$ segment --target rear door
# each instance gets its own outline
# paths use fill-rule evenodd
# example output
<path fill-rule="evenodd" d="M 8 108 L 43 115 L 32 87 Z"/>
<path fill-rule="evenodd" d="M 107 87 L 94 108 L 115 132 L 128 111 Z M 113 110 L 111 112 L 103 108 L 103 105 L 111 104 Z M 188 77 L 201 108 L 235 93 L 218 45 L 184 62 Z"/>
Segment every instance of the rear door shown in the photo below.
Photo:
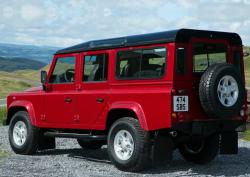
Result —
<path fill-rule="evenodd" d="M 95 123 L 102 117 L 102 113 L 107 105 L 108 101 L 109 90 L 108 81 L 108 75 L 109 55 L 108 51 L 94 51 L 90 52 L 85 52 L 80 55 L 81 67 L 81 81 L 80 87 L 77 93 L 77 109 L 79 113 L 79 124 L 80 128 L 85 129 L 98 129 L 98 125 Z"/>
<path fill-rule="evenodd" d="M 181 95 L 188 96 L 188 109 L 182 112 L 186 112 L 185 116 L 185 119 L 202 119 L 207 117 L 201 106 L 199 96 L 199 85 L 201 77 L 204 72 L 207 68 L 213 64 L 220 63 L 226 63 L 226 62 L 230 63 L 231 60 L 230 55 L 230 46 L 226 40 L 221 40 L 199 39 L 196 38 L 191 40 L 190 44 L 177 44 L 176 46 L 175 81 L 175 87 L 177 91 L 177 94 Z"/>

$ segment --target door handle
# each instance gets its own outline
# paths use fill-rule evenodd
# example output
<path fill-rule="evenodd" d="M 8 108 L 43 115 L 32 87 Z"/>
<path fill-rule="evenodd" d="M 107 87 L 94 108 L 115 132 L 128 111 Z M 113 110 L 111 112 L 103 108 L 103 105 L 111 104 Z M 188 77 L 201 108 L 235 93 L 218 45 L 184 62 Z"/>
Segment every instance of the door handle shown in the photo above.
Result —
<path fill-rule="evenodd" d="M 70 98 L 66 98 L 64 101 L 67 103 L 71 103 L 72 101 L 72 99 Z"/>
<path fill-rule="evenodd" d="M 104 99 L 102 98 L 98 98 L 95 100 L 99 103 L 103 103 L 104 101 Z"/>

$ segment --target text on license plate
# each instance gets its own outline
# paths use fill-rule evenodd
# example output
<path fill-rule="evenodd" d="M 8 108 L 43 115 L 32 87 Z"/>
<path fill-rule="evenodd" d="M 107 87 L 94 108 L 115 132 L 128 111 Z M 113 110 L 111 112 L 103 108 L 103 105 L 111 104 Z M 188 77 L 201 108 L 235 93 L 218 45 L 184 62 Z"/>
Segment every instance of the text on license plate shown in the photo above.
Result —
<path fill-rule="evenodd" d="M 174 112 L 179 112 L 188 111 L 188 96 L 175 96 L 173 97 L 174 105 Z"/>

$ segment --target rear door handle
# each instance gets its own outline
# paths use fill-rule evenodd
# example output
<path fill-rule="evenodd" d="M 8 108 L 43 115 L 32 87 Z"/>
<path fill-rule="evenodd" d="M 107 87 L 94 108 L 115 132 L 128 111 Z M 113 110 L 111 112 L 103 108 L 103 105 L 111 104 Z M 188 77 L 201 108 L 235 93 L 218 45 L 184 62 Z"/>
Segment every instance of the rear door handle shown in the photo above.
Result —
<path fill-rule="evenodd" d="M 103 103 L 104 101 L 104 99 L 102 98 L 98 98 L 95 100 L 99 103 Z"/>
<path fill-rule="evenodd" d="M 67 103 L 71 103 L 72 101 L 72 99 L 70 98 L 66 98 L 65 101 Z"/>

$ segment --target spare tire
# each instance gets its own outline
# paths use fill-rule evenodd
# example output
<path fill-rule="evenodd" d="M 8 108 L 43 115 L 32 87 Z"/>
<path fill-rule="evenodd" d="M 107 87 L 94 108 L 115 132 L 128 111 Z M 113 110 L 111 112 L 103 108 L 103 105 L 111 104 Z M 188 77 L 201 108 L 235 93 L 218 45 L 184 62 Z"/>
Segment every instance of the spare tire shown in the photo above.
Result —
<path fill-rule="evenodd" d="M 244 85 L 242 77 L 236 67 L 230 64 L 214 64 L 209 67 L 203 74 L 200 81 L 199 88 L 199 95 L 201 104 L 205 112 L 207 113 L 209 117 L 214 118 L 228 118 L 234 116 L 238 114 L 242 108 L 243 103 L 244 99 Z"/>

